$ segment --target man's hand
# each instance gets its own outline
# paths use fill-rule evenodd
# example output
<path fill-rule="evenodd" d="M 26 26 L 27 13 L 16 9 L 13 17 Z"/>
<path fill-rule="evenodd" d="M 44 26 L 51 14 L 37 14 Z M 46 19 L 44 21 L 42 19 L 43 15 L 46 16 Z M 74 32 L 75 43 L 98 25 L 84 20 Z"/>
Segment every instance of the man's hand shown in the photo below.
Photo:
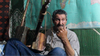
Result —
<path fill-rule="evenodd" d="M 58 29 L 57 33 L 56 33 L 59 38 L 64 41 L 65 40 L 66 41 L 67 36 L 67 32 L 66 28 L 62 27 L 58 28 Z"/>

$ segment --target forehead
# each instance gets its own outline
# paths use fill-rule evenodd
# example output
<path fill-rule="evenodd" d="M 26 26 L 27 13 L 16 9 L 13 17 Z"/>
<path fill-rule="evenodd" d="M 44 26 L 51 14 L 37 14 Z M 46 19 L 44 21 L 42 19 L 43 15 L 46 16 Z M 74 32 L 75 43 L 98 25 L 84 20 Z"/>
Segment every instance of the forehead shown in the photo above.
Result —
<path fill-rule="evenodd" d="M 54 17 L 59 18 L 66 18 L 66 15 L 64 14 L 56 14 L 56 16 Z"/>

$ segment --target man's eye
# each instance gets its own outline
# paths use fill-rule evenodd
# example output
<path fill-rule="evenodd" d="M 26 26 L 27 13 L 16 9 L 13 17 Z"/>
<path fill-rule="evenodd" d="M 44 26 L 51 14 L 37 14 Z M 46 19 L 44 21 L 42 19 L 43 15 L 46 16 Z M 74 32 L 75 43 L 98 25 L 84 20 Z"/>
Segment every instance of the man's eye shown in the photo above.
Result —
<path fill-rule="evenodd" d="M 55 21 L 58 21 L 58 19 L 55 19 Z"/>
<path fill-rule="evenodd" d="M 59 20 L 57 17 L 55 20 Z"/>
<path fill-rule="evenodd" d="M 65 18 L 61 20 L 63 21 L 67 19 L 65 19 Z"/>

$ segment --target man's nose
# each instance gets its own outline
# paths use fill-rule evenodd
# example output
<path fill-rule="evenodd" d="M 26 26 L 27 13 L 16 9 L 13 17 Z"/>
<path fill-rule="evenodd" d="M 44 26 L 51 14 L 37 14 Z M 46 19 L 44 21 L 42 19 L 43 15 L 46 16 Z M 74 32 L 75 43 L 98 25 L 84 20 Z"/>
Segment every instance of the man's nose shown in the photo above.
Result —
<path fill-rule="evenodd" d="M 62 21 L 60 19 L 59 24 L 62 25 Z"/>

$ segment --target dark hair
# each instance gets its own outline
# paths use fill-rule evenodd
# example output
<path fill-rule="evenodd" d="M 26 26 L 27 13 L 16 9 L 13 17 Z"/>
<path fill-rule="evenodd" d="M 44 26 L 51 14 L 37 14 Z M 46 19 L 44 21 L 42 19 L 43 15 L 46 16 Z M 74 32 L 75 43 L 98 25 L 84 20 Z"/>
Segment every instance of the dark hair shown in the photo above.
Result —
<path fill-rule="evenodd" d="M 66 16 L 66 21 L 67 19 L 67 14 L 64 10 L 60 9 L 54 11 L 52 17 L 52 19 L 53 21 L 57 13 L 58 14 L 65 14 Z"/>

